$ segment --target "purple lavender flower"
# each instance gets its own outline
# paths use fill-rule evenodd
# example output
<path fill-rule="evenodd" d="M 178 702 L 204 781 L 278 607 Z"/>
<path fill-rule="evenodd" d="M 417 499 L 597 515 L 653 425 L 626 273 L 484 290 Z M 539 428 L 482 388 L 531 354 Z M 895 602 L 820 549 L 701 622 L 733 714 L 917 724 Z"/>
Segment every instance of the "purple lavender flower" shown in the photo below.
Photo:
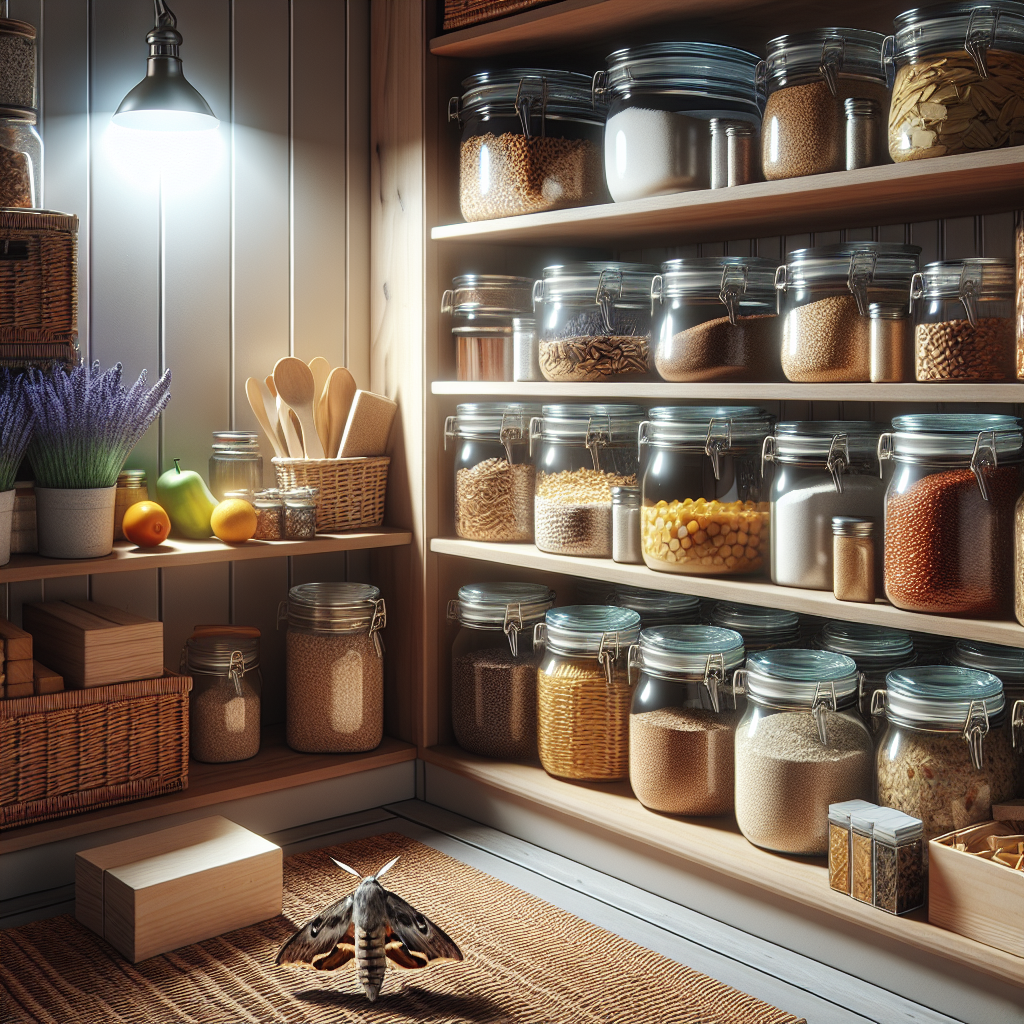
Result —
<path fill-rule="evenodd" d="M 31 439 L 34 417 L 26 399 L 26 378 L 23 374 L 14 375 L 5 367 L 0 373 L 0 492 L 11 490 L 14 486 L 16 474 Z"/>

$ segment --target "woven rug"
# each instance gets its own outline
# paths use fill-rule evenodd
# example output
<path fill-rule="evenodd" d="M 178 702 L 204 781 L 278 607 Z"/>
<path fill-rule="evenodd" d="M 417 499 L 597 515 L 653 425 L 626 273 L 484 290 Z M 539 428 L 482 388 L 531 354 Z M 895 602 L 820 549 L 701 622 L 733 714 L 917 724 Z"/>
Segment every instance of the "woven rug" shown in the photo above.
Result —
<path fill-rule="evenodd" d="M 234 1024 L 238 1022 L 355 1022 L 417 1024 L 610 1024 L 802 1024 L 793 1016 L 621 938 L 400 834 L 387 834 L 286 858 L 284 870 L 284 916 L 133 965 L 68 915 L 0 932 L 1 1021 L 49 1024 L 172 1024 Z M 379 1000 L 371 1005 L 359 990 L 352 963 L 333 973 L 273 966 L 277 950 L 292 931 L 323 907 L 351 890 L 355 881 L 330 863 L 329 854 L 369 875 L 398 853 L 402 856 L 383 882 L 446 930 L 463 950 L 464 962 L 440 961 L 416 972 L 389 968 Z"/>

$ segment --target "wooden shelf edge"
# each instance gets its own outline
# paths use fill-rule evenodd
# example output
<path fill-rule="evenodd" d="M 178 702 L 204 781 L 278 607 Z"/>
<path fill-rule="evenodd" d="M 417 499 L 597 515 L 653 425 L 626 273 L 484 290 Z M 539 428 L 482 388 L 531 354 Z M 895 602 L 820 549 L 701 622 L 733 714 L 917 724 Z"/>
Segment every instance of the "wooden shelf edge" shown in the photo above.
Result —
<path fill-rule="evenodd" d="M 435 747 L 422 750 L 419 757 L 431 764 L 642 843 L 707 869 L 774 893 L 927 952 L 958 962 L 1014 985 L 1024 985 L 1024 959 L 928 923 L 923 914 L 896 918 L 829 889 L 825 862 L 772 854 L 747 843 L 732 822 L 717 818 L 702 824 L 699 820 L 674 818 L 647 811 L 633 796 L 626 783 L 605 785 L 568 783 L 551 778 L 537 765 L 493 761 L 467 753 L 456 747 Z"/>

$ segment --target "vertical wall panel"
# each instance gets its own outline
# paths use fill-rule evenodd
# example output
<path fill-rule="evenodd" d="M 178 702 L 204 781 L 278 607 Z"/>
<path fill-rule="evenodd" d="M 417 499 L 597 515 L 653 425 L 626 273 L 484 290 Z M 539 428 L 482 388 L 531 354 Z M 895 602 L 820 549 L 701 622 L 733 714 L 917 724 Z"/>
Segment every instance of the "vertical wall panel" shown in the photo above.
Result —
<path fill-rule="evenodd" d="M 181 648 L 196 624 L 223 624 L 229 622 L 228 593 L 229 565 L 219 563 L 161 570 L 162 604 L 164 627 L 164 660 L 166 667 L 177 669 Z"/>

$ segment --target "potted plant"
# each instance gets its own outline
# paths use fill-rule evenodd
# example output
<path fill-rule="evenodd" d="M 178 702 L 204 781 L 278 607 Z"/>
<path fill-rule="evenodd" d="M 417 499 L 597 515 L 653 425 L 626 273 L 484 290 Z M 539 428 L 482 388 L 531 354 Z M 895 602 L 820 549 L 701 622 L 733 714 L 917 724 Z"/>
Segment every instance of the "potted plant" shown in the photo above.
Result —
<path fill-rule="evenodd" d="M 25 376 L 13 374 L 5 367 L 0 373 L 0 565 L 5 565 L 10 559 L 10 548 L 15 492 L 15 478 L 20 464 L 24 457 L 32 434 L 33 416 L 26 399 Z"/>
<path fill-rule="evenodd" d="M 91 367 L 79 366 L 68 374 L 56 369 L 50 375 L 31 369 L 26 394 L 36 422 L 28 453 L 34 471 L 39 554 L 57 558 L 91 558 L 109 554 L 112 549 L 116 481 L 129 454 L 169 401 L 170 370 L 166 371 L 152 388 L 146 391 L 146 370 L 128 391 L 121 385 L 121 364 L 102 372 L 97 361 Z"/>

